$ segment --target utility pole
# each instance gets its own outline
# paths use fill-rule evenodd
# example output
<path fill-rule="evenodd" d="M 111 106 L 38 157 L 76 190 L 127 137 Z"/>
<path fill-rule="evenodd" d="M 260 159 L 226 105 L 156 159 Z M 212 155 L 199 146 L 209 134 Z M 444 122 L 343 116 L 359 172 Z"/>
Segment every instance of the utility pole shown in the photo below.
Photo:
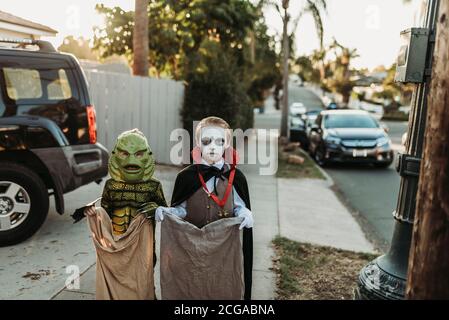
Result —
<path fill-rule="evenodd" d="M 428 40 L 422 47 L 424 52 L 418 53 L 426 56 L 423 65 L 422 79 L 418 81 L 414 92 L 408 130 L 405 155 L 400 153 L 396 168 L 401 176 L 401 181 L 397 207 L 393 214 L 395 221 L 395 227 L 390 249 L 387 254 L 377 258 L 362 269 L 359 276 L 358 287 L 355 295 L 357 299 L 404 299 L 406 286 L 409 256 L 415 212 L 416 201 L 426 125 L 427 113 L 427 99 L 430 88 L 430 71 L 432 67 L 434 47 L 434 40 L 437 23 L 437 14 L 440 0 L 427 0 L 426 15 L 423 27 L 428 31 Z M 407 63 L 414 67 L 414 57 L 408 56 Z M 403 54 L 410 54 L 410 50 L 406 49 Z M 441 170 L 440 175 L 446 172 Z M 435 136 L 430 138 L 440 138 Z"/>
<path fill-rule="evenodd" d="M 282 108 L 281 129 L 280 133 L 281 137 L 288 137 L 288 115 L 289 111 L 288 100 L 288 95 L 289 73 L 289 42 L 288 33 L 289 13 L 288 15 L 289 0 L 283 0 L 282 5 L 284 11 L 283 24 L 283 91 Z"/>
<path fill-rule="evenodd" d="M 133 68 L 133 74 L 140 76 L 148 76 L 149 62 L 148 60 L 149 56 L 149 39 L 148 24 L 149 20 L 148 13 L 148 0 L 135 0 L 135 17 L 133 35 L 133 51 L 134 55 Z"/>
<path fill-rule="evenodd" d="M 432 76 L 428 98 L 428 105 L 429 115 L 425 135 L 423 163 L 421 169 L 412 245 L 410 255 L 408 281 L 406 297 L 410 299 L 449 299 L 449 194 L 448 190 L 449 184 L 449 98 L 447 94 L 449 86 L 449 1 L 441 1 L 440 8 L 437 15 L 438 24 L 436 37 L 435 54 Z"/>

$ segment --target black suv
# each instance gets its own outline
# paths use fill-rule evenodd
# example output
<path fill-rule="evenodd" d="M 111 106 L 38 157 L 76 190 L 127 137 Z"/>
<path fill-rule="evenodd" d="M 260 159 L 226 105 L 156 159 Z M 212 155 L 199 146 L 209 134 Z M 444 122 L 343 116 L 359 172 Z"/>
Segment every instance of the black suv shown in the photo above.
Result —
<path fill-rule="evenodd" d="M 0 49 L 0 246 L 12 245 L 23 241 L 33 235 L 45 221 L 49 208 L 49 196 L 54 194 L 56 211 L 60 214 L 64 213 L 64 194 L 93 181 L 99 182 L 107 173 L 108 154 L 106 149 L 97 142 L 95 110 L 89 96 L 86 80 L 77 60 L 71 55 L 58 53 L 49 42 L 41 41 L 8 41 L 0 40 Z"/>

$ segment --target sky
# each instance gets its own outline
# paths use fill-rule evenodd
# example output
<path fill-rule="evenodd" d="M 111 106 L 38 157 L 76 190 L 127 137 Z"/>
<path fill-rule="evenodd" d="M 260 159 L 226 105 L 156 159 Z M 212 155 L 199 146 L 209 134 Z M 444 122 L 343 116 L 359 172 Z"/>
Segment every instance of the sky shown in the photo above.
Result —
<path fill-rule="evenodd" d="M 400 40 L 399 36 L 401 31 L 419 24 L 421 0 L 414 0 L 409 4 L 404 4 L 402 0 L 327 0 L 328 7 L 327 12 L 323 17 L 324 31 L 324 45 L 329 44 L 334 38 L 345 47 L 356 48 L 360 58 L 355 59 L 352 64 L 355 68 L 365 67 L 372 69 L 380 65 L 389 66 L 395 62 L 400 46 Z M 320 47 L 312 15 L 305 15 L 300 22 L 296 31 L 296 42 L 297 54 L 307 54 Z M 282 31 L 282 22 L 277 11 L 273 9 L 264 11 L 268 25 L 279 33 Z M 305 1 L 297 0 L 290 0 L 290 7 L 289 12 L 293 19 Z"/>
<path fill-rule="evenodd" d="M 402 0 L 327 0 L 328 5 L 327 14 L 323 17 L 324 23 L 325 44 L 330 43 L 334 37 L 344 46 L 357 49 L 360 57 L 354 60 L 352 65 L 357 68 L 364 67 L 372 69 L 380 65 L 389 66 L 394 63 L 400 46 L 399 35 L 400 31 L 419 24 L 419 10 L 421 6 L 421 0 L 412 0 L 411 4 L 404 4 Z M 59 31 L 58 37 L 47 39 L 57 46 L 61 44 L 64 37 L 68 35 L 83 36 L 87 38 L 92 38 L 93 34 L 92 28 L 96 25 L 100 25 L 104 22 L 94 9 L 96 3 L 103 3 L 107 6 L 119 6 L 126 11 L 134 9 L 134 0 L 41 0 L 37 1 L 23 0 L 0 0 L 0 10 L 49 26 Z M 320 47 L 316 33 L 313 20 L 310 15 L 305 15 L 297 27 L 296 40 L 297 54 L 307 54 Z M 273 9 L 268 8 L 264 12 L 271 33 L 282 32 L 282 23 L 278 13 Z M 295 17 L 305 0 L 291 0 L 290 14 Z"/>

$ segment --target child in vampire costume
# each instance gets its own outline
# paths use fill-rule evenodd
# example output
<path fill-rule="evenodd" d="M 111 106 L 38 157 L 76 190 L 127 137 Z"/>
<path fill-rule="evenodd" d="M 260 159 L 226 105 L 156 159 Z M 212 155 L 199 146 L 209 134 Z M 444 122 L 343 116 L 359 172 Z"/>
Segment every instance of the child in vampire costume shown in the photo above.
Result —
<path fill-rule="evenodd" d="M 154 214 L 157 207 L 166 205 L 162 189 L 161 183 L 152 177 L 155 167 L 154 159 L 146 138 L 139 130 L 135 129 L 121 134 L 118 138 L 109 160 L 109 172 L 111 179 L 107 180 L 102 195 L 100 208 L 91 205 L 77 210 L 73 216 L 75 220 L 79 220 L 86 214 L 97 254 L 96 287 L 96 298 L 102 300 L 121 300 L 125 299 L 142 300 L 150 300 L 155 299 L 153 269 L 156 261 L 154 247 Z"/>
<path fill-rule="evenodd" d="M 194 239 L 198 242 L 206 242 L 220 233 L 223 241 L 218 249 L 222 249 L 222 255 L 217 255 L 216 259 L 226 261 L 226 255 L 237 248 L 231 242 L 235 240 L 238 242 L 238 255 L 243 256 L 243 261 L 234 263 L 237 272 L 243 271 L 241 289 L 241 295 L 232 288 L 227 288 L 226 278 L 220 282 L 220 277 L 228 277 L 238 285 L 238 279 L 232 274 L 232 270 L 213 270 L 214 274 L 210 274 L 205 285 L 186 285 L 187 289 L 183 292 L 168 296 L 169 299 L 251 299 L 252 271 L 252 235 L 253 219 L 251 211 L 248 187 L 246 179 L 242 172 L 236 168 L 237 158 L 236 151 L 230 147 L 231 138 L 229 125 L 222 119 L 215 117 L 209 117 L 201 121 L 196 128 L 195 137 L 198 146 L 192 152 L 194 163 L 178 173 L 175 183 L 170 208 L 161 207 L 156 210 L 156 222 L 175 216 L 190 224 L 185 226 L 186 233 L 193 232 L 190 238 L 181 236 L 179 242 L 187 247 L 189 240 Z M 190 256 L 199 254 L 208 255 L 203 259 L 211 261 L 213 255 L 217 254 L 217 250 L 213 249 L 206 254 L 208 248 L 204 247 L 202 243 L 192 243 L 193 250 L 186 255 L 186 260 Z M 161 273 L 165 261 L 170 262 L 177 248 L 173 245 L 168 254 L 164 256 L 161 248 Z M 167 242 L 174 241 L 172 237 L 174 232 L 162 232 L 161 247 L 165 238 Z M 203 271 L 198 271 L 198 278 L 204 277 L 209 269 L 198 262 L 198 269 L 205 267 Z M 161 277 L 161 286 L 164 299 L 164 288 L 165 278 L 171 278 L 163 273 Z M 191 277 L 187 276 L 186 282 L 195 277 L 196 264 Z M 243 229 L 243 243 L 240 245 L 240 229 Z M 221 220 L 230 227 L 219 226 Z M 239 225 L 239 229 L 234 225 L 233 218 Z M 218 240 L 213 239 L 212 245 L 216 245 Z M 178 287 L 170 291 L 182 291 Z M 173 223 L 173 230 L 178 227 Z M 192 224 L 197 228 L 191 229 Z"/>

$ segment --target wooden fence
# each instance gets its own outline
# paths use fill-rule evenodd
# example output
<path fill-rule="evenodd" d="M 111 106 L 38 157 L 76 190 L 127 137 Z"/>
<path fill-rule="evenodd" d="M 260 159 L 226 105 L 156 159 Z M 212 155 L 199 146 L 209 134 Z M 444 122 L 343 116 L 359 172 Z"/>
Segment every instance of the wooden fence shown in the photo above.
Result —
<path fill-rule="evenodd" d="M 98 141 L 111 151 L 118 135 L 123 131 L 137 128 L 143 132 L 149 140 L 156 162 L 170 165 L 170 150 L 175 142 L 170 142 L 170 133 L 175 129 L 182 127 L 180 113 L 184 92 L 183 83 L 171 80 L 146 78 L 116 73 L 97 72 L 86 70 L 85 72 L 89 85 L 91 97 L 95 106 L 97 115 L 97 123 Z"/>

